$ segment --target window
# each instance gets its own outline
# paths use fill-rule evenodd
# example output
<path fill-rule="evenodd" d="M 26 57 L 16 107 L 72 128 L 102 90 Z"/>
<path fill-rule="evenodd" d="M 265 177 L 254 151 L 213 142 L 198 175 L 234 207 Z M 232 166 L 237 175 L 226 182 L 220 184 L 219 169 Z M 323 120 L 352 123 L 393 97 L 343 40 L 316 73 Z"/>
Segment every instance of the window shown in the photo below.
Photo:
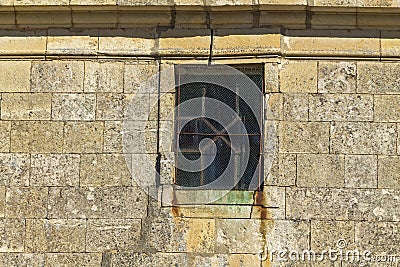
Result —
<path fill-rule="evenodd" d="M 175 140 L 175 184 L 183 188 L 254 190 L 261 189 L 263 181 L 262 171 L 263 157 L 263 94 L 264 74 L 263 65 L 233 66 L 177 65 L 175 72 L 176 85 Z"/>

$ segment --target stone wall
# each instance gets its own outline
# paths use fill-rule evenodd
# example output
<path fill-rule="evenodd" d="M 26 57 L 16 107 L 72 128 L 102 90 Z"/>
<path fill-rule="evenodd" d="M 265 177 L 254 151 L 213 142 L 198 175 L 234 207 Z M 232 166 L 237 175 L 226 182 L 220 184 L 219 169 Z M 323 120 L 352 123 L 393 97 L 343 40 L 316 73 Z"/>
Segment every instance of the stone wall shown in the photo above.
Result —
<path fill-rule="evenodd" d="M 196 1 L 197 5 L 156 1 L 151 7 L 138 3 L 93 3 L 93 8 L 76 3 L 1 1 L 0 64 L 0 266 L 315 266 L 359 266 L 346 260 L 298 261 L 279 262 L 276 258 L 262 258 L 268 252 L 314 250 L 319 257 L 328 248 L 337 249 L 338 241 L 346 242 L 343 250 L 371 251 L 373 256 L 400 255 L 400 142 L 400 78 L 397 3 L 315 1 L 311 3 L 296 1 L 277 3 L 262 1 Z M 262 192 L 242 191 L 231 192 L 208 205 L 191 205 L 194 198 L 214 197 L 221 192 L 184 192 L 177 196 L 161 186 L 158 193 L 167 203 L 156 201 L 135 181 L 154 175 L 149 169 L 156 165 L 157 152 L 161 154 L 161 181 L 168 184 L 173 176 L 173 163 L 166 158 L 174 151 L 167 144 L 173 139 L 172 122 L 166 116 L 174 108 L 174 72 L 162 72 L 157 90 L 166 93 L 157 107 L 157 94 L 136 94 L 139 87 L 159 72 L 180 63 L 208 63 L 211 46 L 213 64 L 263 64 L 265 69 L 266 112 L 265 117 L 265 185 Z M 140 128 L 132 134 L 132 162 L 125 158 L 122 141 L 124 115 L 131 100 L 140 97 L 140 105 L 135 106 L 137 114 L 149 113 L 144 132 Z M 366 266 L 398 266 L 386 263 L 368 262 Z M 132 164 L 131 174 L 127 163 Z"/>

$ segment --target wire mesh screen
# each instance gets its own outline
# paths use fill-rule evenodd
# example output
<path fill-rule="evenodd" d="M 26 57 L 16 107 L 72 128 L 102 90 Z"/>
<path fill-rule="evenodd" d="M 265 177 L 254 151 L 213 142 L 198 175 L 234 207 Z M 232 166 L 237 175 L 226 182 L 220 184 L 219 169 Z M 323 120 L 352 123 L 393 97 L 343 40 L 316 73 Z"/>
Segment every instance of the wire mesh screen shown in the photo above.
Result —
<path fill-rule="evenodd" d="M 207 189 L 230 189 L 253 190 L 262 188 L 263 181 L 262 176 L 263 124 L 262 126 L 263 116 L 263 94 L 264 72 L 262 66 L 235 67 L 241 74 L 227 72 L 218 68 L 193 66 L 176 66 L 176 78 L 178 86 L 176 96 L 177 111 L 175 115 L 176 147 L 175 151 L 179 151 L 175 157 L 177 161 L 175 177 L 175 182 L 178 186 L 195 188 L 213 184 Z M 209 99 L 217 101 L 235 114 L 232 118 L 222 123 L 216 119 L 216 109 L 207 107 L 206 103 Z M 178 161 L 188 160 L 195 163 L 196 167 L 191 169 L 181 168 Z M 254 87 L 254 83 L 258 89 L 257 93 L 247 94 L 246 100 L 241 97 L 243 90 L 249 90 L 249 86 Z M 194 99 L 198 100 L 185 109 L 179 107 L 183 103 L 190 103 Z M 250 79 L 243 79 L 244 74 Z M 225 111 L 217 109 L 217 113 Z M 219 179 L 222 175 L 225 179 Z M 253 182 L 256 176 L 256 183 Z"/>

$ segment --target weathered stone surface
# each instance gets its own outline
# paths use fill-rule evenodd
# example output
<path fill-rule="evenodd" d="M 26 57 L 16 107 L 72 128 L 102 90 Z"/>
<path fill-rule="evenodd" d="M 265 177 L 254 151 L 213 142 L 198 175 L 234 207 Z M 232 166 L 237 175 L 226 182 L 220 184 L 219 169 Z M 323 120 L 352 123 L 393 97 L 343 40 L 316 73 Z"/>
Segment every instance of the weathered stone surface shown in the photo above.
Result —
<path fill-rule="evenodd" d="M 96 267 L 101 266 L 102 255 L 99 253 L 46 253 L 46 267 L 62 267 L 75 266 Z"/>
<path fill-rule="evenodd" d="M 363 62 L 358 62 L 357 81 L 357 92 L 362 93 L 390 94 L 400 94 L 399 74 L 398 70 L 400 65 L 399 63 L 391 63 Z"/>
<path fill-rule="evenodd" d="M 280 122 L 274 121 L 265 121 L 264 128 L 264 153 L 266 154 L 270 154 L 272 155 L 278 152 L 278 123 Z M 272 159 L 268 157 L 264 157 L 264 162 L 266 163 L 265 167 L 268 169 L 271 165 L 272 161 Z"/>
<path fill-rule="evenodd" d="M 377 165 L 378 167 L 378 161 L 377 156 L 373 155 L 345 155 L 345 187 L 358 188 L 377 188 L 378 182 L 377 178 L 378 172 Z"/>
<path fill-rule="evenodd" d="M 399 35 L 396 31 L 383 31 L 382 30 L 381 35 L 382 56 L 387 57 L 393 57 L 399 53 L 399 48 L 400 44 Z"/>
<path fill-rule="evenodd" d="M 251 218 L 268 219 L 285 219 L 285 188 L 276 186 L 264 186 L 263 191 L 255 193 L 254 199 L 252 205 L 252 209 Z M 224 218 L 229 218 L 228 216 Z"/>
<path fill-rule="evenodd" d="M 105 121 L 104 136 L 104 146 L 103 150 L 104 152 L 113 153 L 121 153 L 122 151 L 122 128 L 123 122 L 121 121 Z"/>
<path fill-rule="evenodd" d="M 83 92 L 84 64 L 82 61 L 36 61 L 32 63 L 31 82 L 31 92 Z"/>
<path fill-rule="evenodd" d="M 11 123 L 11 152 L 22 152 L 45 153 L 58 153 L 62 152 L 63 142 L 63 122 L 54 122 L 34 121 L 30 122 L 24 121 L 16 121 Z"/>
<path fill-rule="evenodd" d="M 74 32 L 69 30 L 60 30 L 62 29 L 53 30 L 49 29 L 48 32 L 49 35 L 47 41 L 47 53 L 51 55 L 68 54 L 89 55 L 97 53 L 98 43 L 98 37 L 95 32 L 85 31 Z M 65 17 L 71 21 L 70 15 Z"/>
<path fill-rule="evenodd" d="M 152 186 L 156 186 L 157 170 L 156 172 L 155 166 L 156 162 L 157 154 L 151 154 L 131 154 L 131 161 L 130 166 L 128 166 L 132 179 L 132 183 L 142 187 Z M 170 169 L 168 174 L 168 170 L 160 170 L 160 178 L 161 184 L 171 184 L 173 179 L 169 179 L 175 171 L 173 167 Z M 166 167 L 166 163 L 162 163 L 162 168 Z M 129 163 L 127 162 L 125 165 Z"/>
<path fill-rule="evenodd" d="M 0 61 L 0 92 L 29 92 L 30 88 L 30 79 L 31 63 L 28 61 Z"/>
<path fill-rule="evenodd" d="M 375 95 L 374 98 L 374 117 L 375 121 L 382 122 L 400 122 L 400 96 L 396 95 Z"/>
<path fill-rule="evenodd" d="M 312 61 L 308 62 L 304 62 L 296 61 L 292 62 L 290 61 L 285 64 L 281 66 L 279 77 L 280 79 L 280 92 L 291 92 L 295 93 L 299 92 L 308 93 L 317 93 L 317 62 Z"/>
<path fill-rule="evenodd" d="M 133 116 L 137 113 L 141 113 L 137 119 L 144 118 L 146 113 L 149 114 L 148 107 L 148 102 L 149 96 L 144 94 L 145 95 L 131 95 L 123 94 L 105 93 L 97 94 L 97 98 L 96 117 L 97 120 L 119 120 L 123 119 L 128 105 L 133 96 L 138 101 L 134 103 L 142 103 L 138 106 L 136 106 L 136 110 L 130 109 L 133 112 L 130 112 L 129 116 Z M 143 98 L 143 102 L 141 101 Z"/>
<path fill-rule="evenodd" d="M 44 56 L 46 51 L 46 32 L 41 30 L 35 30 L 31 31 L 27 30 L 22 31 L 8 30 L 2 30 L 0 33 L 1 36 L 0 41 L 0 55 L 22 55 L 20 54 L 28 55 L 40 55 Z M 24 77 L 22 81 L 28 81 Z M 20 81 L 16 83 L 20 85 Z M 19 75 L 15 76 L 19 78 Z"/>
<path fill-rule="evenodd" d="M 125 121 L 124 124 L 124 153 L 141 154 L 147 153 L 152 154 L 156 154 L 157 144 L 157 134 L 156 129 L 157 121 L 147 121 L 149 122 L 141 121 Z"/>
<path fill-rule="evenodd" d="M 296 165 L 297 167 L 296 158 L 296 154 L 284 154 L 280 153 L 274 156 L 274 161 L 272 164 L 271 169 L 267 176 L 266 183 L 268 185 L 287 186 L 291 186 L 295 185 L 296 177 Z"/>
<path fill-rule="evenodd" d="M 285 121 L 306 121 L 308 120 L 309 112 L 309 98 L 308 94 L 297 93 L 293 94 L 289 93 L 290 94 L 284 94 L 283 97 L 283 117 Z"/>
<path fill-rule="evenodd" d="M 396 151 L 396 139 L 397 133 L 395 124 L 385 123 L 347 122 L 337 122 L 332 124 L 331 129 L 331 144 L 330 148 L 332 153 L 351 154 L 374 154 L 393 155 Z"/>
<path fill-rule="evenodd" d="M 123 92 L 123 84 L 124 64 L 120 62 L 112 63 L 114 62 L 105 62 L 103 63 L 86 61 L 85 66 L 84 92 Z"/>
<path fill-rule="evenodd" d="M 310 120 L 317 121 L 373 121 L 373 114 L 374 102 L 373 97 L 369 95 L 353 94 L 312 94 L 310 97 Z"/>
<path fill-rule="evenodd" d="M 137 93 L 140 87 L 140 92 L 145 93 L 157 93 L 158 81 L 158 74 L 157 76 L 158 69 L 158 65 L 154 62 L 149 62 L 146 64 L 141 63 L 133 64 L 125 64 L 124 73 L 124 93 Z M 174 89 L 173 87 L 169 89 Z"/>
<path fill-rule="evenodd" d="M 5 186 L 0 186 L 0 216 L 2 219 L 5 215 L 5 202 L 6 190 Z"/>
<path fill-rule="evenodd" d="M 265 93 L 275 92 L 279 92 L 279 69 L 277 64 L 273 63 L 266 63 L 265 65 L 264 63 L 264 68 L 265 74 L 264 72 L 265 82 Z"/>
<path fill-rule="evenodd" d="M 8 121 L 1 121 L 0 124 L 0 152 L 9 152 L 10 150 L 10 141 L 11 127 L 11 123 Z"/>
<path fill-rule="evenodd" d="M 378 187 L 381 188 L 391 188 L 400 189 L 400 157 L 390 157 L 380 156 L 378 159 Z"/>
<path fill-rule="evenodd" d="M 219 218 L 240 218 L 244 219 L 249 218 L 251 214 L 252 206 L 248 205 L 249 206 L 237 205 L 232 204 L 230 205 L 212 205 L 204 206 L 206 205 L 200 206 L 180 206 L 173 211 L 176 212 L 175 216 L 187 218 L 208 218 L 212 219 Z"/>
<path fill-rule="evenodd" d="M 169 29 L 169 30 L 162 32 L 159 40 L 159 44 L 158 51 L 160 55 L 172 55 L 176 54 L 183 55 L 208 55 L 211 41 L 210 36 L 210 31 L 203 29 Z"/>
<path fill-rule="evenodd" d="M 73 154 L 32 154 L 31 157 L 30 180 L 30 186 L 75 186 L 79 185 L 79 174 L 80 156 Z"/>
<path fill-rule="evenodd" d="M 86 220 L 71 219 L 67 220 L 63 219 L 55 219 L 51 220 L 41 219 L 28 219 L 26 222 L 26 250 L 30 252 L 85 252 L 85 246 Z"/>
<path fill-rule="evenodd" d="M 9 266 L 21 266 L 25 267 L 34 266 L 45 266 L 45 258 L 43 254 L 21 253 L 0 253 L 0 266 L 4 267 Z"/>
<path fill-rule="evenodd" d="M 58 187 L 60 188 L 52 187 L 49 190 L 49 218 L 142 218 L 146 216 L 147 201 L 147 197 L 144 191 L 136 187 L 99 187 L 95 188 L 89 187 Z"/>
<path fill-rule="evenodd" d="M 2 94 L 1 107 L 1 119 L 6 120 L 49 120 L 51 117 L 51 95 L 42 93 L 8 93 Z"/>
<path fill-rule="evenodd" d="M 102 151 L 103 143 L 103 139 L 104 123 L 99 121 L 94 122 L 68 122 L 65 124 L 64 137 L 64 152 L 69 153 L 94 153 Z"/>
<path fill-rule="evenodd" d="M 13 186 L 29 186 L 29 176 L 30 156 L 27 154 L 0 154 L 0 185 Z"/>
<path fill-rule="evenodd" d="M 88 219 L 86 240 L 87 244 L 86 249 L 87 252 L 101 252 L 109 250 L 114 250 L 133 251 L 140 246 L 138 243 L 140 237 L 141 225 L 141 219 Z"/>
<path fill-rule="evenodd" d="M 374 253 L 374 255 L 378 255 L 381 253 L 388 255 L 397 255 L 398 251 L 398 245 L 400 241 L 400 224 L 396 222 L 397 223 L 385 222 L 359 222 L 355 224 L 355 239 L 357 247 L 361 250 L 368 250 Z"/>
<path fill-rule="evenodd" d="M 288 188 L 286 192 L 286 213 L 288 219 L 308 219 L 331 220 L 359 220 L 378 221 L 382 220 L 387 221 L 400 221 L 400 214 L 399 210 L 400 206 L 398 199 L 400 191 L 396 190 L 380 189 L 348 189 L 340 188 L 336 189 L 332 188 Z"/>
<path fill-rule="evenodd" d="M 48 188 L 44 187 L 9 187 L 6 191 L 6 218 L 45 218 L 47 215 L 47 206 Z"/>
<path fill-rule="evenodd" d="M 183 253 L 161 253 L 159 252 L 151 254 L 147 253 L 134 253 L 125 252 L 112 255 L 112 267 L 125 266 L 164 266 L 162 265 L 169 266 L 188 266 L 187 255 Z"/>
<path fill-rule="evenodd" d="M 266 104 L 267 105 L 268 105 L 265 112 L 266 114 L 266 119 L 269 120 L 282 120 L 283 118 L 283 94 L 279 93 L 270 93 L 268 96 L 268 100 Z"/>
<path fill-rule="evenodd" d="M 344 156 L 337 155 L 317 154 L 298 154 L 297 157 L 297 185 L 301 187 L 343 187 L 344 183 Z"/>
<path fill-rule="evenodd" d="M 311 221 L 311 248 L 312 250 L 320 252 L 329 248 L 337 248 L 337 244 L 338 240 L 344 239 L 347 243 L 346 249 L 356 249 L 354 242 L 354 229 L 355 223 L 352 221 L 317 221 Z"/>
<path fill-rule="evenodd" d="M 24 252 L 25 230 L 25 221 L 22 219 L 0 219 L 0 252 Z"/>
<path fill-rule="evenodd" d="M 149 120 L 156 120 L 167 121 L 165 120 L 173 121 L 174 119 L 176 96 L 176 94 L 174 93 L 165 93 L 159 96 L 156 94 L 151 94 L 150 97 L 150 109 Z M 159 105 L 158 103 L 159 100 Z"/>
<path fill-rule="evenodd" d="M 130 175 L 125 158 L 124 154 L 86 154 L 81 156 L 80 173 L 80 186 L 128 186 L 132 185 L 131 175 Z"/>
<path fill-rule="evenodd" d="M 279 148 L 280 152 L 297 153 L 327 153 L 329 148 L 329 123 L 321 122 L 288 122 L 284 121 L 284 122 L 279 123 L 278 128 L 279 144 Z"/>
<path fill-rule="evenodd" d="M 95 114 L 96 96 L 93 94 L 54 94 L 52 100 L 52 119 L 55 120 L 94 120 Z"/>
<path fill-rule="evenodd" d="M 356 84 L 357 64 L 353 62 L 320 62 L 318 66 L 318 93 L 352 93 L 356 92 Z"/>
<path fill-rule="evenodd" d="M 37 9 L 36 12 L 30 12 L 29 8 L 24 7 L 15 14 L 16 20 L 14 23 L 19 28 L 40 28 L 55 27 L 53 28 L 60 27 L 66 27 L 64 28 L 72 27 L 71 13 L 64 9 L 63 11 L 55 12 L 45 12 L 42 10 Z M 48 53 L 47 49 L 45 52 Z M 46 41 L 46 45 L 48 44 Z"/>

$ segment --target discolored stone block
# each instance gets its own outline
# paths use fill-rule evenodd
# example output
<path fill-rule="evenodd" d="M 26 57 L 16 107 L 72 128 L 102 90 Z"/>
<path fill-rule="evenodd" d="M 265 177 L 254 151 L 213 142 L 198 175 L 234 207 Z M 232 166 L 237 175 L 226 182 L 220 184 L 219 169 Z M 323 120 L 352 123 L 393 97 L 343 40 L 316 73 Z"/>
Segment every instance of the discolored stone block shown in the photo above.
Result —
<path fill-rule="evenodd" d="M 102 254 L 98 253 L 46 253 L 46 267 L 59 267 L 78 266 L 93 267 L 97 267 L 101 265 Z"/>
<path fill-rule="evenodd" d="M 310 120 L 317 121 L 373 121 L 374 104 L 373 95 L 339 94 L 312 94 L 310 97 Z"/>
<path fill-rule="evenodd" d="M 157 147 L 157 121 L 125 121 L 124 131 L 123 136 L 125 153 L 140 154 L 155 154 Z"/>
<path fill-rule="evenodd" d="M 85 246 L 86 220 L 70 219 L 55 219 L 51 220 L 43 219 L 28 219 L 26 222 L 26 250 L 30 252 L 85 252 Z"/>
<path fill-rule="evenodd" d="M 357 75 L 357 92 L 362 93 L 389 94 L 400 94 L 400 86 L 398 82 L 399 78 L 400 78 L 398 70 L 400 65 L 399 63 L 392 63 L 370 62 L 359 62 L 357 66 L 358 66 Z"/>
<path fill-rule="evenodd" d="M 378 159 L 378 187 L 381 188 L 389 188 L 400 189 L 400 157 L 391 157 L 379 156 Z"/>
<path fill-rule="evenodd" d="M 80 173 L 80 186 L 128 186 L 132 185 L 131 176 L 127 167 L 127 163 L 125 160 L 125 155 L 121 154 L 85 154 L 81 156 Z"/>
<path fill-rule="evenodd" d="M 95 188 L 91 187 L 51 187 L 49 190 L 49 198 L 48 217 L 51 218 L 133 218 L 144 218 L 147 214 L 147 194 L 138 187 L 99 187 Z"/>
<path fill-rule="evenodd" d="M 6 218 L 45 218 L 47 215 L 47 210 L 48 188 L 44 187 L 9 187 L 6 191 Z"/>
<path fill-rule="evenodd" d="M 47 39 L 47 53 L 51 55 L 70 54 L 88 55 L 92 55 L 97 52 L 98 44 L 98 37 L 95 32 L 87 31 L 82 31 L 76 32 L 68 30 L 56 29 L 57 30 L 48 29 L 49 35 Z M 71 20 L 70 16 L 68 19 Z"/>
<path fill-rule="evenodd" d="M 141 219 L 88 219 L 86 240 L 87 244 L 86 252 L 102 252 L 108 250 L 127 250 L 131 251 L 139 248 L 138 243 L 141 231 Z"/>
<path fill-rule="evenodd" d="M 27 154 L 16 154 L 0 154 L 0 185 L 13 186 L 29 186 L 29 176 L 30 156 Z"/>
<path fill-rule="evenodd" d="M 377 156 L 373 155 L 345 155 L 345 187 L 358 188 L 377 188 L 378 182 L 377 178 L 378 172 L 377 165 L 378 167 L 378 161 Z"/>
<path fill-rule="evenodd" d="M 356 82 L 357 64 L 354 62 L 319 62 L 318 69 L 318 93 L 356 93 Z"/>
<path fill-rule="evenodd" d="M 36 61 L 32 63 L 31 80 L 31 92 L 83 92 L 84 63 L 81 61 Z"/>
<path fill-rule="evenodd" d="M 309 98 L 308 94 L 296 93 L 291 93 L 287 94 L 283 94 L 283 117 L 285 121 L 306 121 L 308 120 L 309 112 Z"/>
<path fill-rule="evenodd" d="M 124 93 L 132 94 L 133 93 L 137 93 L 140 87 L 140 92 L 147 93 L 151 93 L 156 94 L 158 89 L 158 72 L 159 66 L 154 62 L 149 62 L 146 64 L 126 64 L 124 70 Z M 172 87 L 168 89 L 173 89 Z"/>
<path fill-rule="evenodd" d="M 96 62 L 86 61 L 85 65 L 84 92 L 114 92 L 119 93 L 123 92 L 123 84 L 124 64 L 120 62 Z"/>
<path fill-rule="evenodd" d="M 93 94 L 54 94 L 52 100 L 52 119 L 55 120 L 94 120 L 95 114 L 96 96 Z"/>
<path fill-rule="evenodd" d="M 138 114 L 138 118 L 133 119 L 144 119 L 149 112 L 148 109 L 149 101 L 148 103 L 149 95 L 134 95 L 120 94 L 106 93 L 102 93 L 97 95 L 96 118 L 98 120 L 120 120 L 124 119 L 125 113 L 127 111 L 127 107 L 132 103 L 130 101 L 134 96 L 137 101 L 132 109 L 128 110 L 133 112 L 130 112 L 128 116 L 134 116 L 134 114 Z"/>
<path fill-rule="evenodd" d="M 289 61 L 282 65 L 280 71 L 279 77 L 280 85 L 280 92 L 289 92 L 296 93 L 300 92 L 307 93 L 317 93 L 317 62 L 309 61 L 311 62 L 302 61 L 304 62 L 293 62 Z"/>
<path fill-rule="evenodd" d="M 25 220 L 21 219 L 0 219 L 0 252 L 24 252 L 25 234 Z"/>
<path fill-rule="evenodd" d="M 297 185 L 301 187 L 343 187 L 344 183 L 344 156 L 335 155 L 319 154 L 298 154 L 297 157 Z"/>
<path fill-rule="evenodd" d="M 11 123 L 11 152 L 21 152 L 44 153 L 53 153 L 62 152 L 63 142 L 63 122 L 57 122 L 33 121 L 29 122 L 25 121 L 16 121 Z"/>
<path fill-rule="evenodd" d="M 0 152 L 9 152 L 10 150 L 10 141 L 11 127 L 11 123 L 8 121 L 0 121 Z"/>
<path fill-rule="evenodd" d="M 151 254 L 147 253 L 127 252 L 121 252 L 123 253 L 114 254 L 112 257 L 112 262 L 111 267 L 126 266 L 152 266 L 150 265 L 159 266 L 175 266 L 173 265 L 182 266 L 187 266 L 188 264 L 187 254 L 183 253 L 165 253 L 159 252 Z"/>
<path fill-rule="evenodd" d="M 400 120 L 400 96 L 396 95 L 375 95 L 374 98 L 374 117 L 375 121 L 382 122 L 399 122 Z"/>
<path fill-rule="evenodd" d="M 273 162 L 270 170 L 268 174 L 266 180 L 266 184 L 269 185 L 286 186 L 290 186 L 295 185 L 296 177 L 296 170 L 297 162 L 295 154 L 285 154 L 279 153 L 273 157 L 274 161 Z"/>
<path fill-rule="evenodd" d="M 29 92 L 30 88 L 30 82 L 31 62 L 27 61 L 0 61 L 0 92 Z"/>
<path fill-rule="evenodd" d="M 329 149 L 329 123 L 323 122 L 290 122 L 282 121 L 278 126 L 279 148 L 279 152 L 290 153 L 327 153 Z"/>
<path fill-rule="evenodd" d="M 312 220 L 311 223 L 311 248 L 312 250 L 320 252 L 329 248 L 336 248 L 338 240 L 345 240 L 347 244 L 346 249 L 355 249 L 354 230 L 355 225 L 354 221 L 316 221 Z"/>
<path fill-rule="evenodd" d="M 0 266 L 44 266 L 45 264 L 45 258 L 43 254 L 21 253 L 0 253 Z"/>
<path fill-rule="evenodd" d="M 5 186 L 0 186 L 0 218 L 3 218 L 5 215 L 5 203 L 6 199 L 5 198 L 6 194 L 6 190 Z"/>
<path fill-rule="evenodd" d="M 267 120 L 282 120 L 283 118 L 283 95 L 279 93 L 270 93 L 268 96 L 268 100 L 266 104 L 268 106 L 265 111 Z"/>
<path fill-rule="evenodd" d="M 349 154 L 374 154 L 393 155 L 396 151 L 396 139 L 397 133 L 395 124 L 385 123 L 348 122 L 337 122 L 332 124 L 331 129 L 331 144 L 330 149 L 332 153 Z"/>
<path fill-rule="evenodd" d="M 79 183 L 79 174 L 80 156 L 73 154 L 31 154 L 30 181 L 30 186 L 77 186 Z"/>
<path fill-rule="evenodd" d="M 1 119 L 6 120 L 49 120 L 51 117 L 51 94 L 37 93 L 8 93 L 2 94 L 1 107 Z"/>
<path fill-rule="evenodd" d="M 278 92 L 279 92 L 279 69 L 277 65 L 278 64 L 270 63 L 266 63 L 267 64 L 264 64 L 265 88 L 265 93 Z"/>
<path fill-rule="evenodd" d="M 159 44 L 158 49 L 158 53 L 161 55 L 171 55 L 175 54 L 184 55 L 208 55 L 211 41 L 210 31 L 205 29 L 171 29 L 162 32 L 160 37 L 158 40 Z"/>
<path fill-rule="evenodd" d="M 64 152 L 69 153 L 93 153 L 102 151 L 103 141 L 104 122 L 96 121 L 94 122 L 68 122 L 65 124 L 64 137 Z"/>
<path fill-rule="evenodd" d="M 122 151 L 122 134 L 123 122 L 121 121 L 105 121 L 104 136 L 104 146 L 103 150 L 104 152 L 108 152 L 121 153 Z"/>

